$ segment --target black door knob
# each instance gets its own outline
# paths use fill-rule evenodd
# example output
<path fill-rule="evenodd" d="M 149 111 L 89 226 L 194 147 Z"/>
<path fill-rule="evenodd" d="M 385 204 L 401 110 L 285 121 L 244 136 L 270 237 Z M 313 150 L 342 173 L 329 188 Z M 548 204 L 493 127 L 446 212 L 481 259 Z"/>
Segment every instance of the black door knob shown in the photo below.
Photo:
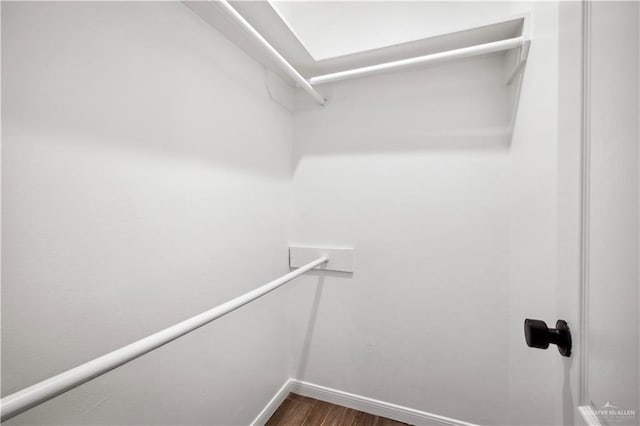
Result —
<path fill-rule="evenodd" d="M 547 349 L 550 343 L 557 345 L 560 354 L 568 358 L 571 354 L 571 334 L 567 323 L 563 320 L 557 320 L 555 329 L 549 329 L 544 321 L 533 319 L 525 319 L 524 324 L 525 337 L 527 345 L 534 348 Z"/>

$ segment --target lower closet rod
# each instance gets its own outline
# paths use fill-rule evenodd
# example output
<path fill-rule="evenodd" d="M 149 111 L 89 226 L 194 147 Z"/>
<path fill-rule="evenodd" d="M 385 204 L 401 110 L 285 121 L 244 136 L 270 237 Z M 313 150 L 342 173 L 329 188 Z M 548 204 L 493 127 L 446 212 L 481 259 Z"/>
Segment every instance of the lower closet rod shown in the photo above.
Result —
<path fill-rule="evenodd" d="M 0 399 L 1 420 L 5 421 L 46 401 L 55 397 L 166 344 L 231 312 L 261 297 L 319 265 L 328 262 L 328 256 L 323 256 L 283 276 L 249 292 L 209 310 L 135 342 L 26 388 Z"/>

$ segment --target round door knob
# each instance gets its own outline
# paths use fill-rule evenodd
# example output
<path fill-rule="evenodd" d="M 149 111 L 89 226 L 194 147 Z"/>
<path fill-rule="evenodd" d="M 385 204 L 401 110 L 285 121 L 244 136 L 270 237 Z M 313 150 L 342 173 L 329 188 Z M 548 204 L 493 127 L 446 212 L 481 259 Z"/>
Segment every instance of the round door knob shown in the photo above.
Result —
<path fill-rule="evenodd" d="M 571 334 L 567 323 L 563 320 L 557 320 L 555 329 L 549 329 L 544 321 L 533 319 L 525 319 L 524 323 L 525 339 L 528 346 L 534 348 L 547 349 L 551 343 L 557 345 L 560 354 L 567 357 L 571 356 Z"/>

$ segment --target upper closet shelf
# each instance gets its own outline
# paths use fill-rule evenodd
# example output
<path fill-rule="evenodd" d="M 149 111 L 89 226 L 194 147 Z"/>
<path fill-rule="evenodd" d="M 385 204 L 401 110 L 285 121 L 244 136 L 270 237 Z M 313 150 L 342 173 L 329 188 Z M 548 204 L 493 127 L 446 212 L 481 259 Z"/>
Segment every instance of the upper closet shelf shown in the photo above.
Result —
<path fill-rule="evenodd" d="M 225 0 L 213 2 L 184 2 L 199 16 L 222 32 L 249 54 L 289 82 L 303 89 L 321 106 L 328 102 L 315 86 L 349 79 L 418 67 L 427 64 L 500 52 L 504 52 L 505 84 L 510 85 L 517 80 L 514 90 L 514 116 L 520 89 L 522 71 L 527 59 L 531 35 L 528 15 L 521 15 L 507 19 L 435 36 L 337 57 L 317 61 L 312 57 L 273 5 L 268 2 L 235 2 L 231 4 Z"/>

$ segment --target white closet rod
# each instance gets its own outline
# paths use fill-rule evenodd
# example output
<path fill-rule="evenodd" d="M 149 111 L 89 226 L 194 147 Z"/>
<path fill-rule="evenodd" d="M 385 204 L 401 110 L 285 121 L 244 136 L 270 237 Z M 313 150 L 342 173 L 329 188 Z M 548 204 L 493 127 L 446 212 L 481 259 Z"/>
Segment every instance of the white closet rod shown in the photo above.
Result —
<path fill-rule="evenodd" d="M 323 84 L 362 76 L 371 75 L 411 67 L 417 65 L 453 59 L 469 57 L 522 47 L 526 41 L 524 36 L 518 37 L 426 55 L 364 67 L 316 76 L 307 80 L 241 15 L 231 6 L 227 0 L 216 1 L 233 20 L 245 29 L 272 57 L 280 66 L 297 84 L 323 106 L 327 101 L 312 85 Z"/>
<path fill-rule="evenodd" d="M 416 65 L 434 62 L 468 57 L 502 51 L 522 46 L 525 41 L 523 36 L 517 37 L 483 44 L 441 52 L 400 60 L 369 66 L 322 75 L 310 78 L 309 82 L 314 85 L 328 83 L 362 76 L 378 74 L 385 72 L 411 67 Z"/>
<path fill-rule="evenodd" d="M 295 80 L 297 84 L 322 105 L 324 105 L 326 100 L 321 94 L 317 92 L 307 80 L 270 44 L 262 36 L 258 31 L 254 28 L 225 0 L 220 0 L 219 3 L 227 13 L 251 35 L 258 43 L 262 45 L 265 49 L 289 76 Z"/>
<path fill-rule="evenodd" d="M 0 400 L 1 421 L 5 421 L 44 402 L 70 390 L 107 372 L 141 356 L 221 317 L 259 298 L 317 266 L 329 261 L 328 256 L 323 256 L 283 276 L 245 294 L 216 307 L 114 351 L 7 396 Z"/>

